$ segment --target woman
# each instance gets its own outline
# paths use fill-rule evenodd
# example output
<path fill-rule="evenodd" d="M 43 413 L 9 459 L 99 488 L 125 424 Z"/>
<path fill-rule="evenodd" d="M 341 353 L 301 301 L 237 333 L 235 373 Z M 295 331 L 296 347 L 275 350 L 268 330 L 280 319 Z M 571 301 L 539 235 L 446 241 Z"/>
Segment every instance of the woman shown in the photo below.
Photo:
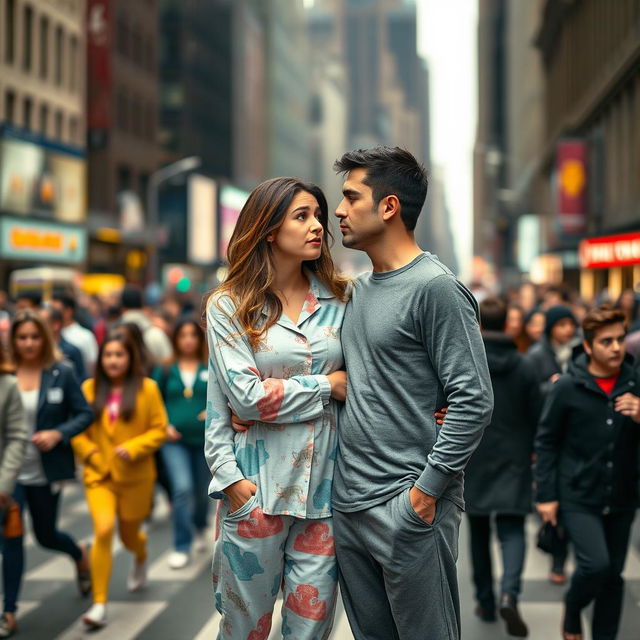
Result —
<path fill-rule="evenodd" d="M 23 463 L 27 439 L 27 430 L 19 391 L 13 368 L 9 362 L 4 346 L 0 343 L 0 531 L 0 548 L 5 532 L 7 514 L 12 505 L 12 493 L 14 489 L 18 473 Z M 0 638 L 8 637 L 13 634 L 6 619 L 3 615 L 0 619 Z"/>
<path fill-rule="evenodd" d="M 229 275 L 207 303 L 207 327 L 210 356 L 205 452 L 213 478 L 209 495 L 220 500 L 213 566 L 216 605 L 221 615 L 221 633 L 238 638 L 268 637 L 274 603 L 281 587 L 284 592 L 283 634 L 299 638 L 328 637 L 332 626 L 337 584 L 330 498 L 336 446 L 337 401 L 345 401 L 346 383 L 340 339 L 348 283 L 336 274 L 327 243 L 329 210 L 321 189 L 293 178 L 278 178 L 262 183 L 252 192 L 239 217 L 228 249 Z M 236 434 L 231 426 L 228 404 L 241 419 L 257 421 L 248 431 Z"/>
<path fill-rule="evenodd" d="M 520 306 L 513 304 L 509 304 L 507 312 L 507 319 L 505 329 L 505 333 L 512 338 L 516 345 L 519 353 L 526 353 L 530 345 L 530 341 L 525 329 L 524 318 L 524 312 Z"/>
<path fill-rule="evenodd" d="M 20 507 L 28 506 L 36 539 L 42 547 L 68 554 L 75 563 L 78 587 L 81 594 L 86 596 L 90 589 L 89 563 L 87 550 L 76 543 L 72 537 L 56 528 L 58 506 L 61 494 L 60 481 L 75 479 L 75 465 L 70 439 L 86 429 L 93 419 L 93 412 L 84 397 L 70 365 L 62 361 L 50 331 L 39 315 L 29 309 L 16 313 L 10 334 L 10 343 L 22 404 L 24 408 L 29 437 L 25 458 L 19 473 L 14 498 Z M 19 536 L 5 541 L 3 554 L 4 612 L 5 625 L 11 634 L 16 630 L 16 606 L 24 564 L 23 537 Z"/>
<path fill-rule="evenodd" d="M 146 536 L 141 530 L 142 523 L 150 511 L 156 474 L 153 455 L 166 439 L 167 419 L 161 396 L 156 383 L 143 375 L 139 355 L 129 335 L 116 331 L 107 335 L 100 348 L 95 377 L 84 382 L 83 390 L 88 401 L 92 404 L 96 418 L 87 431 L 73 439 L 74 450 L 84 465 L 84 481 L 88 505 L 94 528 L 94 543 L 91 551 L 93 604 L 83 617 L 83 621 L 90 629 L 106 625 L 106 607 L 112 562 L 112 538 L 116 520 L 124 547 L 135 555 L 134 562 L 127 584 L 130 591 L 139 591 L 146 583 Z"/>
<path fill-rule="evenodd" d="M 527 351 L 541 339 L 545 329 L 546 319 L 544 311 L 538 308 L 536 308 L 527 314 L 524 319 L 524 325 L 527 341 Z"/>
<path fill-rule="evenodd" d="M 174 551 L 169 558 L 169 566 L 174 569 L 184 568 L 189 562 L 192 543 L 195 539 L 196 550 L 205 550 L 204 531 L 207 525 L 207 514 L 209 502 L 207 490 L 211 476 L 203 454 L 204 438 L 204 425 L 207 391 L 207 354 L 205 333 L 196 320 L 184 319 L 178 322 L 171 338 L 176 360 L 170 367 L 156 367 L 153 376 L 160 388 L 169 417 L 168 441 L 160 451 L 171 489 L 174 536 Z"/>

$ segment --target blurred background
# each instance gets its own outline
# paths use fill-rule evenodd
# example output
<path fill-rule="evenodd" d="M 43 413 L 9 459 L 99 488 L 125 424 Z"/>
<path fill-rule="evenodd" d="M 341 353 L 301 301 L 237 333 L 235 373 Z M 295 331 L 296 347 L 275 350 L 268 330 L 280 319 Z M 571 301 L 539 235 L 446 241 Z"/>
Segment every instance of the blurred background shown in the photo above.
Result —
<path fill-rule="evenodd" d="M 225 252 L 235 221 L 249 191 L 264 178 L 294 174 L 321 184 L 332 207 L 338 203 L 341 180 L 333 174 L 332 162 L 347 149 L 385 144 L 408 147 L 429 169 L 432 183 L 417 233 L 419 244 L 437 255 L 479 293 L 504 291 L 529 281 L 539 285 L 566 285 L 588 302 L 604 295 L 613 299 L 640 279 L 640 0 L 617 0 L 183 0 L 0 0 L 0 287 L 14 297 L 21 287 L 58 288 L 71 286 L 83 293 L 109 296 L 127 281 L 145 286 L 151 302 L 167 290 L 195 296 L 211 288 L 225 274 Z M 353 275 L 367 267 L 366 255 L 342 249 L 338 238 L 333 251 L 343 270 Z"/>

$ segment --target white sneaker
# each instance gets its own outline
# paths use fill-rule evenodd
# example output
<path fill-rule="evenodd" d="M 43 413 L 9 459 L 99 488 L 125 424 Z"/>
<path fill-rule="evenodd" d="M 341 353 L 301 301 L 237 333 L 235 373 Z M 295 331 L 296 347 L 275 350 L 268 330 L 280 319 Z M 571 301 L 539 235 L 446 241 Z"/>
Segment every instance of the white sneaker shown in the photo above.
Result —
<path fill-rule="evenodd" d="M 209 550 L 209 546 L 207 538 L 205 531 L 199 531 L 194 535 L 193 542 L 193 548 L 195 552 L 199 553 L 203 553 Z"/>
<path fill-rule="evenodd" d="M 146 560 L 140 563 L 134 561 L 133 566 L 127 580 L 127 587 L 130 592 L 136 592 L 140 590 L 145 586 L 147 579 L 147 565 Z"/>
<path fill-rule="evenodd" d="M 106 612 L 106 604 L 102 603 L 94 603 L 83 616 L 82 619 L 83 623 L 88 627 L 97 629 L 105 626 L 107 621 Z"/>
<path fill-rule="evenodd" d="M 168 560 L 168 564 L 171 569 L 181 569 L 185 567 L 189 563 L 190 557 L 188 553 L 184 552 L 177 551 L 173 551 L 170 555 Z"/>

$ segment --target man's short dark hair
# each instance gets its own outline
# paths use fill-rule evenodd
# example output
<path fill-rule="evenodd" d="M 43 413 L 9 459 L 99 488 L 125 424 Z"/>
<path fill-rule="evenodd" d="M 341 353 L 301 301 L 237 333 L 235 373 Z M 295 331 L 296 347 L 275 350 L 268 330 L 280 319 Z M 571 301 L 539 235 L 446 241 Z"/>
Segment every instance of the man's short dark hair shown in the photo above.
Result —
<path fill-rule="evenodd" d="M 487 297 L 479 304 L 482 330 L 491 331 L 503 332 L 505 328 L 507 317 L 507 306 L 499 297 Z"/>
<path fill-rule="evenodd" d="M 605 303 L 588 312 L 583 320 L 582 325 L 584 339 L 588 344 L 592 345 L 597 332 L 607 326 L 620 323 L 626 326 L 626 317 L 623 311 L 615 308 L 611 303 Z"/>
<path fill-rule="evenodd" d="M 26 291 L 19 293 L 16 297 L 16 301 L 21 300 L 27 300 L 35 307 L 40 307 L 42 303 L 42 293 L 38 291 Z"/>
<path fill-rule="evenodd" d="M 143 305 L 143 295 L 141 289 L 135 285 L 127 284 L 124 288 L 121 295 L 121 306 L 125 309 L 141 309 Z"/>
<path fill-rule="evenodd" d="M 52 296 L 52 300 L 60 302 L 65 309 L 71 309 L 75 313 L 77 308 L 77 304 L 75 299 L 72 295 L 64 293 L 57 293 Z"/>
<path fill-rule="evenodd" d="M 350 151 L 334 163 L 334 170 L 338 173 L 346 173 L 359 168 L 366 169 L 366 177 L 363 182 L 371 188 L 374 202 L 376 206 L 385 196 L 396 195 L 401 203 L 401 217 L 408 231 L 413 231 L 425 201 L 428 189 L 428 179 L 426 170 L 410 152 L 399 147 L 380 146 L 371 149 Z"/>
<path fill-rule="evenodd" d="M 54 306 L 48 305 L 47 310 L 50 323 L 63 323 L 64 318 L 60 310 Z"/>

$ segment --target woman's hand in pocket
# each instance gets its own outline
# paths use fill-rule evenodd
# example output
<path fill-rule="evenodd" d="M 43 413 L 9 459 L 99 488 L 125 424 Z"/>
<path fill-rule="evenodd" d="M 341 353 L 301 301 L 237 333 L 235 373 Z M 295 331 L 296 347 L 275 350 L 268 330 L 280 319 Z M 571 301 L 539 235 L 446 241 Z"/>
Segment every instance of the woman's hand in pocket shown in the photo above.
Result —
<path fill-rule="evenodd" d="M 257 486 L 252 482 L 246 479 L 242 479 L 226 487 L 223 491 L 229 499 L 230 505 L 230 513 L 237 511 L 257 492 Z"/>

